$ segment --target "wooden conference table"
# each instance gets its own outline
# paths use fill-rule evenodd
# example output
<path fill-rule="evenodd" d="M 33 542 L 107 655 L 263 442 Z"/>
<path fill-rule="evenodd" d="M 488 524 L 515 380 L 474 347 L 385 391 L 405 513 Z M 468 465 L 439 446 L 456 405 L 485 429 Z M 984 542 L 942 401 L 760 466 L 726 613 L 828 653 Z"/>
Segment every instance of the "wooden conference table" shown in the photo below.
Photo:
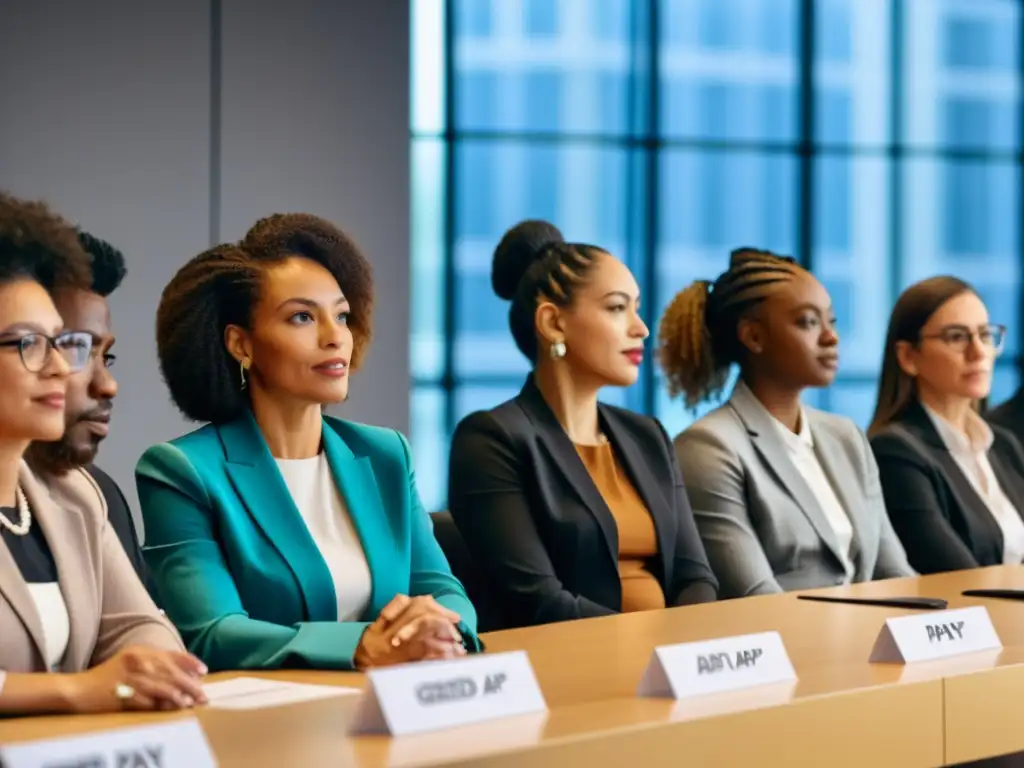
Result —
<path fill-rule="evenodd" d="M 242 711 L 203 709 L 187 714 L 124 714 L 93 716 L 24 718 L 0 721 L 0 743 L 10 743 L 197 716 L 221 766 L 329 765 L 334 766 L 560 766 L 568 764 L 651 766 L 754 763 L 760 765 L 936 766 L 1024 750 L 1024 729 L 1019 726 L 1018 702 L 1024 689 L 1024 602 L 962 598 L 961 590 L 982 587 L 1024 588 L 1024 567 L 1000 567 L 816 591 L 823 594 L 870 596 L 917 595 L 946 598 L 952 608 L 983 604 L 988 609 L 1005 649 L 915 665 L 868 664 L 869 653 L 886 618 L 912 613 L 902 609 L 801 601 L 792 593 L 493 633 L 484 637 L 490 652 L 526 649 L 550 709 L 546 715 L 521 717 L 405 738 L 346 735 L 358 696 L 344 696 L 280 708 Z M 635 688 L 655 646 L 771 630 L 779 631 L 800 678 L 797 683 L 679 701 L 636 698 Z M 240 674 L 304 682 L 362 687 L 359 673 L 289 672 Z M 211 679 L 228 679 L 241 673 L 224 673 Z"/>

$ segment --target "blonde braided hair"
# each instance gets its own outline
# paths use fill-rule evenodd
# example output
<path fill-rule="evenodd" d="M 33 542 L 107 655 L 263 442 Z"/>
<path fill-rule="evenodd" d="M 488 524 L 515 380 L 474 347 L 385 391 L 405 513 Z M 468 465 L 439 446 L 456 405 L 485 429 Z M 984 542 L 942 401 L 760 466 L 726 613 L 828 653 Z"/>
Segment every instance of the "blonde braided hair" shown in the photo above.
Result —
<path fill-rule="evenodd" d="M 704 280 L 695 281 L 676 295 L 663 314 L 659 328 L 659 360 L 672 398 L 683 394 L 686 407 L 693 408 L 705 401 L 719 398 L 728 380 L 731 365 L 740 361 L 744 351 L 736 333 L 739 320 L 767 296 L 772 286 L 791 278 L 800 267 L 790 258 L 754 248 L 740 248 L 732 252 L 729 267 L 714 283 Z"/>

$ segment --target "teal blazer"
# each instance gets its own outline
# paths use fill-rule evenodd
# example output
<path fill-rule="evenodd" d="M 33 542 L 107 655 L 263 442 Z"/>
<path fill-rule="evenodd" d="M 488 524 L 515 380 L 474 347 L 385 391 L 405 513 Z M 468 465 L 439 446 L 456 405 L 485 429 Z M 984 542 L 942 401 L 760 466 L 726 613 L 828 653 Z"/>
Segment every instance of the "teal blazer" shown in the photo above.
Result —
<path fill-rule="evenodd" d="M 372 579 L 371 600 L 362 622 L 338 622 L 332 577 L 299 513 L 251 413 L 233 422 L 205 427 L 170 442 L 150 447 L 136 466 L 136 478 L 145 527 L 145 555 L 159 599 L 187 645 L 211 670 L 284 668 L 349 669 L 363 632 L 395 594 L 429 595 L 462 617 L 461 629 L 469 650 L 479 650 L 475 611 L 433 535 L 432 525 L 419 500 L 406 439 L 396 431 L 324 417 L 323 444 L 331 470 L 362 542 Z"/>

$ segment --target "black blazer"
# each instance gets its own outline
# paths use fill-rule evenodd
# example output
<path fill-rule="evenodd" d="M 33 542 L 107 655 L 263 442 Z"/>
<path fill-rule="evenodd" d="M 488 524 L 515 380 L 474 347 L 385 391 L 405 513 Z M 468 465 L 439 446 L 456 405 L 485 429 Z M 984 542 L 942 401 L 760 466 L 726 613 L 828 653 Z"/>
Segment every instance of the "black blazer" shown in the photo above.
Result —
<path fill-rule="evenodd" d="M 521 626 L 615 614 L 621 610 L 617 525 L 570 440 L 530 376 L 520 395 L 492 410 L 473 413 L 460 423 L 453 438 L 449 482 L 450 512 L 479 568 L 484 572 L 510 626 Z M 598 410 L 602 429 L 653 518 L 660 552 L 649 568 L 661 584 L 668 606 L 713 600 L 718 586 L 701 543 L 670 439 L 657 421 L 630 411 L 602 404 Z"/>
<path fill-rule="evenodd" d="M 1003 564 L 1003 538 L 1000 528 L 985 504 L 946 447 L 930 418 L 921 405 L 914 402 L 900 418 L 870 439 L 877 460 L 885 502 L 894 528 L 902 541 L 912 567 L 922 574 Z M 1016 440 L 999 426 L 993 426 L 994 440 L 988 456 L 994 474 L 1005 494 L 1018 511 L 1024 510 L 1024 453 Z"/>
<path fill-rule="evenodd" d="M 146 586 L 151 595 L 156 595 L 151 584 L 137 533 L 133 516 L 120 488 L 110 476 L 93 464 L 84 468 L 97 483 L 105 499 L 108 510 L 108 520 L 118 537 L 142 583 Z"/>

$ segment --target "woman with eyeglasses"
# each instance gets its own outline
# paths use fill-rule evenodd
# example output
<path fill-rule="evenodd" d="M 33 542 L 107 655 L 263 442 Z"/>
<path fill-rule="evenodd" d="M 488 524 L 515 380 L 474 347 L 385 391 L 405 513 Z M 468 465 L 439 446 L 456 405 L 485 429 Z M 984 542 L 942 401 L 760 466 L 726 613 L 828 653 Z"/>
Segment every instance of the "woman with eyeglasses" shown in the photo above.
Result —
<path fill-rule="evenodd" d="M 1001 428 L 987 425 L 978 412 L 990 391 L 994 362 L 1002 350 L 1006 328 L 991 322 L 985 304 L 970 285 L 954 277 L 942 276 L 921 281 L 903 292 L 893 310 L 887 334 L 877 404 L 869 434 L 879 467 L 887 509 L 912 566 L 922 574 L 1024 561 L 1024 453 L 1015 438 Z"/>
<path fill-rule="evenodd" d="M 98 486 L 83 469 L 43 482 L 31 472 L 22 458 L 31 441 L 60 439 L 64 428 L 65 391 L 69 374 L 90 365 L 92 338 L 86 333 L 65 332 L 49 291 L 59 287 L 88 287 L 90 280 L 89 264 L 71 227 L 40 203 L 25 203 L 0 193 L 0 716 L 12 714 L 66 713 L 183 708 L 203 700 L 200 662 L 185 652 L 177 633 L 162 617 L 136 575 L 113 529 L 107 523 L 106 509 Z"/>

